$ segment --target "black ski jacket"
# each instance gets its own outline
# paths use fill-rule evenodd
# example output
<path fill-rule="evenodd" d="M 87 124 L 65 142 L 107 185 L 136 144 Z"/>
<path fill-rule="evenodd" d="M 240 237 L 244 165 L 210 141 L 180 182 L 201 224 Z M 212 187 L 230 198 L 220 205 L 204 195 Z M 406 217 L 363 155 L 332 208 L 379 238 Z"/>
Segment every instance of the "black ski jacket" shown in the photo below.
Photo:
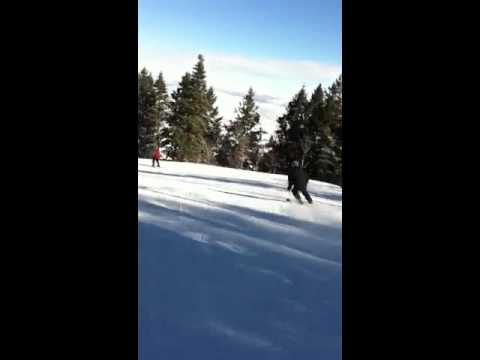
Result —
<path fill-rule="evenodd" d="M 309 179 L 307 174 L 306 173 L 303 169 L 299 167 L 293 167 L 295 168 L 290 167 L 288 171 L 288 190 L 290 190 L 293 185 L 296 189 L 301 190 L 306 190 L 307 184 Z"/>

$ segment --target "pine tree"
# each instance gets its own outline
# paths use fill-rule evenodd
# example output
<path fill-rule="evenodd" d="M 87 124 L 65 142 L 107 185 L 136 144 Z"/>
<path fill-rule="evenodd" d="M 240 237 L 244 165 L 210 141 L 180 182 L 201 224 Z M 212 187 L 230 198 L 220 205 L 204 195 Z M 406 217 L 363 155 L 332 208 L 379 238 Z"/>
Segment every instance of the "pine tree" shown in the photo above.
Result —
<path fill-rule="evenodd" d="M 342 183 L 342 147 L 343 149 L 342 126 L 343 117 L 342 94 L 343 91 L 342 86 L 342 74 L 332 85 L 329 89 L 326 102 L 326 117 L 330 127 L 332 142 L 331 140 L 330 152 L 328 157 L 331 164 L 331 181 L 341 185 Z"/>
<path fill-rule="evenodd" d="M 258 170 L 264 172 L 276 173 L 278 165 L 277 166 L 278 160 L 278 143 L 274 137 L 275 136 L 270 136 L 269 140 L 265 146 L 265 151 L 259 160 L 258 165 Z"/>
<path fill-rule="evenodd" d="M 166 85 L 162 73 L 160 72 L 158 77 L 154 84 L 154 87 L 156 99 L 157 125 L 156 136 L 156 141 L 159 146 L 161 142 L 161 131 L 162 125 L 164 125 L 166 121 L 168 116 L 169 102 L 169 98 Z"/>
<path fill-rule="evenodd" d="M 207 88 L 205 64 L 203 55 L 199 54 L 197 58 L 197 62 L 194 67 L 192 74 L 192 88 L 193 86 L 192 98 L 195 110 L 195 115 L 199 121 L 203 122 L 202 126 L 205 130 L 202 135 L 203 141 L 203 145 L 197 161 L 210 162 L 212 155 L 212 150 L 209 145 L 208 140 L 210 124 L 211 121 L 210 116 L 215 111 L 214 106 L 216 99 L 213 93 L 209 97 Z"/>
<path fill-rule="evenodd" d="M 263 154 L 259 164 L 259 170 L 264 171 L 285 173 L 289 164 L 293 160 L 304 160 L 304 165 L 311 178 L 336 183 L 342 185 L 342 76 L 340 76 L 325 93 L 321 85 L 316 88 L 309 101 L 303 88 L 296 94 L 286 109 L 286 113 L 277 119 L 277 129 L 266 145 L 267 152 Z"/>
<path fill-rule="evenodd" d="M 205 61 L 203 55 L 199 54 L 197 58 L 197 62 L 194 67 L 192 74 L 192 80 L 194 88 L 198 91 L 196 95 L 202 96 L 206 96 L 207 92 L 206 76 L 206 72 L 204 63 Z"/>
<path fill-rule="evenodd" d="M 321 83 L 315 90 L 310 100 L 309 111 L 308 129 L 312 139 L 312 144 L 311 149 L 306 159 L 305 166 L 311 178 L 322 179 L 326 179 L 327 173 L 326 167 L 329 165 L 325 161 L 325 154 L 328 154 L 331 146 L 332 137 L 331 136 L 330 126 L 325 115 L 325 95 Z"/>
<path fill-rule="evenodd" d="M 156 144 L 156 133 L 158 129 L 158 120 L 156 108 L 156 97 L 152 75 L 144 68 L 141 71 L 138 76 L 138 120 L 137 124 L 138 144 L 138 157 L 150 157 L 153 150 Z"/>
<path fill-rule="evenodd" d="M 160 72 L 157 79 L 154 84 L 154 86 L 156 97 L 157 103 L 157 107 L 160 111 L 164 111 L 167 109 L 168 103 L 168 94 L 166 85 L 163 76 L 162 72 Z"/>
<path fill-rule="evenodd" d="M 183 77 L 176 91 L 172 92 L 171 115 L 168 119 L 168 126 L 162 134 L 164 138 L 163 144 L 167 149 L 167 155 L 172 158 L 181 161 L 185 161 L 200 162 L 206 151 L 206 145 L 205 135 L 207 131 L 205 120 L 199 110 L 199 105 L 197 101 L 196 85 L 191 73 L 186 73 Z"/>
<path fill-rule="evenodd" d="M 215 105 L 217 98 L 215 94 L 214 90 L 211 86 L 207 92 L 207 98 L 209 107 L 207 113 L 208 123 L 207 130 L 207 134 L 208 154 L 207 159 L 209 163 L 213 163 L 215 158 L 218 154 L 221 143 L 222 117 L 218 117 L 219 113 L 218 109 Z"/>
<path fill-rule="evenodd" d="M 331 124 L 333 132 L 337 140 L 341 143 L 342 137 L 342 123 L 343 117 L 342 98 L 343 92 L 342 75 L 340 75 L 338 79 L 334 83 L 329 90 L 329 96 L 327 100 L 327 104 L 328 118 Z"/>
<path fill-rule="evenodd" d="M 310 131 L 316 135 L 318 135 L 318 133 L 325 125 L 325 95 L 321 84 L 320 83 L 314 91 L 309 102 L 308 111 L 308 118 L 309 118 L 307 127 Z"/>
<path fill-rule="evenodd" d="M 315 140 L 307 162 L 307 169 L 311 177 L 317 179 L 334 183 L 341 184 L 342 164 L 342 147 L 341 136 L 342 126 L 341 122 L 342 118 L 342 102 L 341 75 L 328 90 L 326 94 L 314 94 L 311 101 L 312 111 L 310 121 Z"/>
<path fill-rule="evenodd" d="M 278 164 L 282 172 L 285 172 L 290 162 L 294 160 L 299 160 L 303 163 L 311 147 L 312 140 L 309 132 L 308 125 L 309 115 L 308 117 L 309 103 L 306 92 L 303 86 L 300 91 L 294 96 L 287 106 L 286 113 L 277 119 L 277 124 L 278 128 L 276 134 L 278 141 L 277 151 L 278 155 Z"/>
<path fill-rule="evenodd" d="M 258 161 L 261 137 L 264 132 L 259 125 L 260 117 L 254 98 L 255 94 L 252 88 L 249 88 L 248 92 L 240 103 L 238 108 L 235 110 L 236 116 L 235 120 L 225 126 L 225 135 L 222 142 L 220 151 L 217 157 L 218 163 L 224 166 L 229 166 L 237 168 L 244 167 L 244 163 L 255 167 Z"/>
<path fill-rule="evenodd" d="M 233 149 L 234 144 L 232 130 L 233 130 L 232 125 L 233 121 L 231 119 L 228 124 L 223 126 L 224 134 L 221 136 L 219 148 L 215 157 L 215 159 L 218 165 L 227 167 L 231 167 L 231 156 Z"/>

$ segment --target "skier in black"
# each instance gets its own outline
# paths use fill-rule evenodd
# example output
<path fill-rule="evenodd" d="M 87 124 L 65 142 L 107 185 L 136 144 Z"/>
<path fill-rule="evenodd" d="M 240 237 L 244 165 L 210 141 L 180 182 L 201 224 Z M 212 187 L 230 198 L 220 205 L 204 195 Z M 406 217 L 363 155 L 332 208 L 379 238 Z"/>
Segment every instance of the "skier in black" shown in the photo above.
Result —
<path fill-rule="evenodd" d="M 289 192 L 292 188 L 292 192 L 296 199 L 301 203 L 303 203 L 300 197 L 299 192 L 300 191 L 308 202 L 310 204 L 312 204 L 312 200 L 307 190 L 307 184 L 309 179 L 307 174 L 305 172 L 299 165 L 298 161 L 293 161 L 289 169 L 288 174 L 288 190 Z"/>

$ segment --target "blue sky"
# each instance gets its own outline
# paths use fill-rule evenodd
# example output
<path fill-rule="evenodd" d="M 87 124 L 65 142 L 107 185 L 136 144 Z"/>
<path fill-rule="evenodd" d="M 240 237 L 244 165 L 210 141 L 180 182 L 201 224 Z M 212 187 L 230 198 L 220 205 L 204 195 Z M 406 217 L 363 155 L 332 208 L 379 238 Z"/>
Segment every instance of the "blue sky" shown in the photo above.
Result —
<path fill-rule="evenodd" d="M 203 50 L 229 52 L 262 57 L 279 57 L 287 59 L 307 59 L 335 63 L 341 62 L 341 0 L 168 0 L 139 0 L 139 36 L 141 41 L 167 48 L 196 48 Z"/>
<path fill-rule="evenodd" d="M 319 83 L 328 87 L 341 72 L 341 0 L 139 0 L 139 68 L 145 67 L 154 73 L 162 71 L 170 89 L 174 89 L 176 83 L 186 71 L 190 71 L 196 60 L 196 55 L 202 53 L 206 60 L 207 80 L 216 90 L 221 115 L 232 119 L 233 109 L 241 98 L 239 94 L 245 93 L 251 85 L 259 96 L 261 113 L 268 131 L 273 131 L 274 121 L 283 111 L 285 103 L 304 85 L 310 92 Z M 261 99 L 269 99 L 262 103 Z"/>

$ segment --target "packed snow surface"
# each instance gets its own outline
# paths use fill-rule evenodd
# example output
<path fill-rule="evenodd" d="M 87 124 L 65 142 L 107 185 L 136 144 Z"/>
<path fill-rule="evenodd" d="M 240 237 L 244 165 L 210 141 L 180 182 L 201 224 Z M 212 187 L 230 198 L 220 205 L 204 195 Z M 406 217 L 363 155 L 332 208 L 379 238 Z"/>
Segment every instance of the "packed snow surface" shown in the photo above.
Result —
<path fill-rule="evenodd" d="M 341 359 L 342 242 L 341 237 L 342 209 L 342 189 L 336 185 L 311 180 L 307 187 L 315 203 L 299 205 L 286 190 L 288 184 L 286 175 L 271 174 L 199 164 L 161 161 L 161 168 L 153 168 L 151 159 L 138 159 L 139 333 L 139 359 L 274 360 Z"/>

